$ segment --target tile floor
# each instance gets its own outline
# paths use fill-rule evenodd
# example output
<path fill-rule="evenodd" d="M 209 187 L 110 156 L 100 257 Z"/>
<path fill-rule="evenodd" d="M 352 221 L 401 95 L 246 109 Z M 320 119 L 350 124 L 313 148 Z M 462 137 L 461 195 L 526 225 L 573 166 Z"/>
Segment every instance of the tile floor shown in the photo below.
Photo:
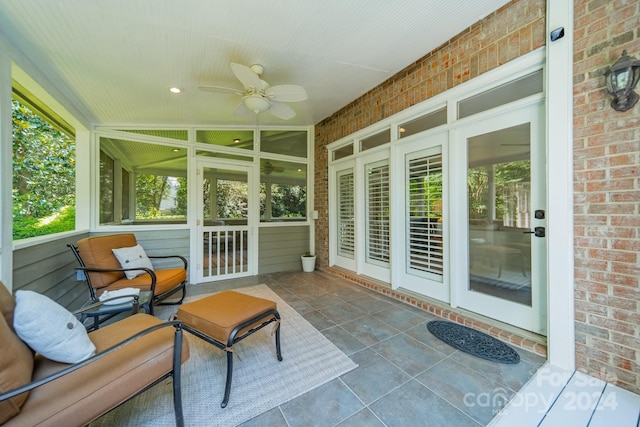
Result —
<path fill-rule="evenodd" d="M 521 363 L 514 365 L 492 363 L 461 352 L 435 338 L 427 329 L 426 324 L 435 316 L 336 277 L 320 273 L 288 272 L 190 286 L 188 290 L 189 295 L 265 283 L 360 366 L 355 370 L 244 423 L 243 427 L 266 426 L 308 427 L 313 426 L 404 426 L 486 426 L 516 391 L 520 389 L 544 362 L 542 357 L 520 349 Z"/>

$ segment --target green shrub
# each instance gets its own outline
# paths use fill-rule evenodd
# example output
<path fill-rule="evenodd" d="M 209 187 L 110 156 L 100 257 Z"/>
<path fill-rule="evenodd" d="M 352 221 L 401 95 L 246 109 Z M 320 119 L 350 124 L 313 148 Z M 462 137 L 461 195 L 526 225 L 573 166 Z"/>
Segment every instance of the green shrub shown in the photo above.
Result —
<path fill-rule="evenodd" d="M 66 206 L 48 217 L 40 219 L 18 215 L 14 215 L 13 222 L 13 240 L 16 240 L 69 231 L 75 230 L 75 208 L 71 206 Z"/>

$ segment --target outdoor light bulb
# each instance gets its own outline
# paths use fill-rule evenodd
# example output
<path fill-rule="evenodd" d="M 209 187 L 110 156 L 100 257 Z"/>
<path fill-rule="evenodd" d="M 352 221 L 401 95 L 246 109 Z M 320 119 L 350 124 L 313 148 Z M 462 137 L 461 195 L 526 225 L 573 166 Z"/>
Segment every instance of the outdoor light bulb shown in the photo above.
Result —
<path fill-rule="evenodd" d="M 616 78 L 616 84 L 618 88 L 623 88 L 627 86 L 629 73 L 626 70 L 621 72 L 617 73 Z"/>

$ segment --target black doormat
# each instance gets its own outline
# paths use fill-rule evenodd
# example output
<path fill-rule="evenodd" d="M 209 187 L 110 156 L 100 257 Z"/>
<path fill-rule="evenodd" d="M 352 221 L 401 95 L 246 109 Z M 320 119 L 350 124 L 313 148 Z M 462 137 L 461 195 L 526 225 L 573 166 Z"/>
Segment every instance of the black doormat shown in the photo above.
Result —
<path fill-rule="evenodd" d="M 507 345 L 503 342 L 484 333 L 462 325 L 446 321 L 432 321 L 427 324 L 428 330 L 434 335 L 446 343 L 462 351 L 480 358 L 494 362 L 509 364 L 517 364 L 520 360 L 519 354 L 512 348 Z"/>

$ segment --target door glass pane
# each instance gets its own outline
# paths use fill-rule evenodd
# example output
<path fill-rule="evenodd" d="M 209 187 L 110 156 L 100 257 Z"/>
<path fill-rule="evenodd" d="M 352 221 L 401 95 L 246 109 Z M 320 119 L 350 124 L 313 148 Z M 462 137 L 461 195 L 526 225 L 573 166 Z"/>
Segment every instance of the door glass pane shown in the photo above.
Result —
<path fill-rule="evenodd" d="M 389 172 L 388 160 L 368 165 L 366 169 L 366 207 L 367 211 L 366 232 L 366 262 L 383 267 L 389 267 L 389 235 L 390 225 Z"/>
<path fill-rule="evenodd" d="M 468 139 L 468 168 L 467 172 L 468 184 L 470 274 L 469 279 L 469 289 L 531 306 L 531 234 L 528 233 L 531 228 L 530 157 L 530 123 L 524 124 L 477 136 Z"/>
<path fill-rule="evenodd" d="M 447 123 L 447 109 L 445 107 L 426 114 L 410 121 L 401 124 L 398 129 L 398 138 L 404 138 L 426 130 L 434 128 Z"/>
<path fill-rule="evenodd" d="M 354 187 L 354 174 L 352 170 L 340 172 L 338 175 L 338 235 L 337 239 L 338 255 L 353 259 L 355 251 L 355 234 Z"/>
<path fill-rule="evenodd" d="M 354 153 L 353 148 L 353 143 L 349 144 L 336 149 L 332 152 L 332 160 L 338 160 L 344 158 L 353 154 Z"/>
<path fill-rule="evenodd" d="M 365 151 L 385 144 L 389 142 L 391 138 L 391 134 L 390 129 L 387 129 L 374 135 L 368 137 L 360 141 L 360 151 Z"/>
<path fill-rule="evenodd" d="M 458 118 L 464 118 L 508 103 L 543 91 L 543 74 L 541 69 L 528 75 L 476 95 L 470 97 L 463 100 L 458 103 Z"/>
<path fill-rule="evenodd" d="M 203 252 L 202 266 L 203 270 L 203 277 L 216 277 L 248 272 L 248 229 L 247 225 L 248 213 L 248 180 L 246 172 L 214 168 L 203 168 L 202 194 L 204 227 L 202 244 Z"/>
<path fill-rule="evenodd" d="M 436 154 L 407 159 L 408 185 L 407 193 L 408 198 L 407 203 L 408 209 L 407 228 L 409 246 L 407 255 L 408 269 L 411 274 L 437 281 L 442 282 L 443 270 L 442 221 L 442 187 L 443 183 L 442 166 L 442 155 L 440 151 Z"/>

